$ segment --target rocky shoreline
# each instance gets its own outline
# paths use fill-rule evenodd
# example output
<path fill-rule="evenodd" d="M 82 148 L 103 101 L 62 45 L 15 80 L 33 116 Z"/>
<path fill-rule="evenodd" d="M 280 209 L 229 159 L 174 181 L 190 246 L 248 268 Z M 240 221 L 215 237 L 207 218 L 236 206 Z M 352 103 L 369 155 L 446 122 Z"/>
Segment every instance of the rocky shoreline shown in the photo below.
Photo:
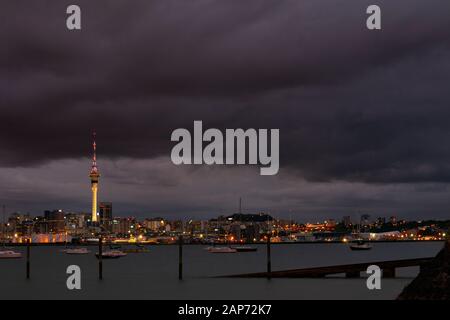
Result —
<path fill-rule="evenodd" d="M 399 300 L 450 300 L 450 241 L 447 241 L 442 249 L 432 261 L 422 266 L 419 274 L 403 291 L 397 298 Z"/>

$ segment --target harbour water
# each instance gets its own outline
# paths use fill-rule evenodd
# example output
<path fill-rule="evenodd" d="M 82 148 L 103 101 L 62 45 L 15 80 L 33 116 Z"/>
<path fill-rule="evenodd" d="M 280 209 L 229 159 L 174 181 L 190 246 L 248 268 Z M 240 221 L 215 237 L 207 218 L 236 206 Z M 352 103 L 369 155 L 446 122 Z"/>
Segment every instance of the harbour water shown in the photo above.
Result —
<path fill-rule="evenodd" d="M 98 280 L 98 263 L 94 255 L 97 247 L 90 247 L 91 255 L 67 255 L 59 251 L 64 247 L 43 246 L 32 247 L 31 258 L 31 279 L 25 279 L 25 258 L 14 260 L 0 260 L 0 299 L 183 299 L 376 299 L 394 299 L 402 290 L 418 273 L 418 267 L 399 269 L 395 279 L 382 279 L 382 290 L 367 290 L 365 278 L 348 279 L 338 276 L 319 279 L 271 279 L 213 278 L 214 276 L 265 271 L 266 265 L 265 245 L 258 245 L 258 252 L 227 254 L 213 254 L 206 251 L 204 246 L 190 245 L 184 247 L 184 280 L 178 280 L 178 246 L 150 246 L 148 253 L 129 254 L 121 259 L 103 261 L 103 281 Z M 272 245 L 272 271 L 278 270 L 377 261 L 430 257 L 435 256 L 443 246 L 442 242 L 399 242 L 395 243 L 375 243 L 370 251 L 351 251 L 346 244 L 333 243 L 327 244 L 302 244 Z M 66 286 L 66 268 L 70 265 L 77 265 L 81 268 L 82 276 L 81 290 L 68 290 Z M 19 247 L 14 249 L 25 254 L 25 247 Z"/>

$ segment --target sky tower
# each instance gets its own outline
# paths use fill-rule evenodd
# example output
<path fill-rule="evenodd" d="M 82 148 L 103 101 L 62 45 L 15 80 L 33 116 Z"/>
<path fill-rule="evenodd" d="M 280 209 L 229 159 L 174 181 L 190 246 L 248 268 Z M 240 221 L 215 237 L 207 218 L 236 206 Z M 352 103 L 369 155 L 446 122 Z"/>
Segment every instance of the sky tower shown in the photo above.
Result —
<path fill-rule="evenodd" d="M 92 143 L 93 149 L 92 166 L 91 168 L 90 175 L 92 195 L 92 222 L 97 222 L 98 220 L 98 207 L 97 203 L 98 203 L 97 199 L 98 193 L 98 184 L 100 175 L 97 167 L 96 154 L 96 132 L 94 132 L 93 135 L 93 145 Z"/>

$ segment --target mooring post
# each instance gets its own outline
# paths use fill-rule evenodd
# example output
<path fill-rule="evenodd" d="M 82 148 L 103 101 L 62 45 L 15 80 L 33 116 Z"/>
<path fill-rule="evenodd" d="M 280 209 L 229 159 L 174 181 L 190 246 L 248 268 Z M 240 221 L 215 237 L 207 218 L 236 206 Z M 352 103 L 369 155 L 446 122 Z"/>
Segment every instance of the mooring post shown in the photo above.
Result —
<path fill-rule="evenodd" d="M 269 280 L 271 277 L 271 237 L 269 233 L 267 236 L 267 276 Z"/>
<path fill-rule="evenodd" d="M 178 242 L 179 246 L 179 265 L 178 276 L 179 280 L 182 280 L 183 276 L 183 240 L 182 234 L 181 236 L 180 234 Z"/>
<path fill-rule="evenodd" d="M 98 275 L 100 280 L 104 279 L 103 278 L 103 266 L 102 262 L 103 244 L 103 240 L 101 236 L 99 237 L 98 260 L 98 264 L 99 262 L 98 269 Z"/>
<path fill-rule="evenodd" d="M 29 239 L 27 239 L 26 244 L 27 242 L 26 257 L 26 278 L 29 279 L 30 279 L 30 254 L 31 240 Z"/>

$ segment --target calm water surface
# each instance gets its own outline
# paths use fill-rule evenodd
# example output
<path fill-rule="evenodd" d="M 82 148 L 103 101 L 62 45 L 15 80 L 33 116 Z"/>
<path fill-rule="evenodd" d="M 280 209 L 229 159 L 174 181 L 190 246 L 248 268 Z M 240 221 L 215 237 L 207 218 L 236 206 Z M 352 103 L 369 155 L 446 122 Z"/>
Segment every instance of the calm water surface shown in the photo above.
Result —
<path fill-rule="evenodd" d="M 97 280 L 97 261 L 93 254 L 77 256 L 67 255 L 59 251 L 64 247 L 32 247 L 31 280 L 25 280 L 25 259 L 13 260 L 0 260 L 0 299 L 394 299 L 401 291 L 418 273 L 418 268 L 410 268 L 398 269 L 398 279 L 382 279 L 382 290 L 369 291 L 366 287 L 365 279 L 346 279 L 338 276 L 324 279 L 249 279 L 211 278 L 212 276 L 265 271 L 266 266 L 265 245 L 259 245 L 257 252 L 229 254 L 212 254 L 205 251 L 203 246 L 184 246 L 184 280 L 178 281 L 178 248 L 174 246 L 151 246 L 149 253 L 131 254 L 121 259 L 104 261 L 104 281 Z M 345 264 L 352 263 L 428 257 L 435 256 L 444 244 L 438 242 L 419 242 L 415 243 L 376 243 L 371 251 L 352 252 L 346 244 L 306 244 L 272 245 L 272 270 Z M 82 290 L 69 291 L 66 287 L 66 267 L 73 264 L 80 266 L 82 273 Z M 96 247 L 89 247 L 92 252 L 96 252 Z M 15 248 L 19 251 L 25 252 L 25 248 Z"/>

